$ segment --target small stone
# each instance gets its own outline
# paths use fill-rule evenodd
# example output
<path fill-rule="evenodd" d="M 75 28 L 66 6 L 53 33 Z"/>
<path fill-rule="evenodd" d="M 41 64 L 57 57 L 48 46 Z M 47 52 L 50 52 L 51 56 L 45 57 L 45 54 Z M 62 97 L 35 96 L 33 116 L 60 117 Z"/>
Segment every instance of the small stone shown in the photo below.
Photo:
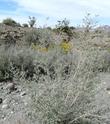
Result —
<path fill-rule="evenodd" d="M 6 89 L 8 89 L 13 90 L 14 88 L 14 84 L 13 83 L 9 83 L 8 85 L 7 83 Z"/>
<path fill-rule="evenodd" d="M 17 88 L 15 88 L 15 84 L 13 83 L 9 83 L 8 85 L 7 83 L 6 89 L 10 90 L 8 91 L 11 92 L 15 90 L 17 90 Z"/>
<path fill-rule="evenodd" d="M 5 103 L 2 107 L 2 109 L 7 109 L 8 107 L 7 103 L 6 105 Z"/>
<path fill-rule="evenodd" d="M 2 104 L 3 100 L 4 99 L 0 98 L 0 104 Z"/>
<path fill-rule="evenodd" d="M 5 115 L 2 115 L 3 120 L 5 117 Z"/>
<path fill-rule="evenodd" d="M 24 91 L 22 92 L 21 92 L 20 96 L 25 96 L 26 94 L 26 92 Z"/>
<path fill-rule="evenodd" d="M 13 114 L 15 112 L 11 111 L 10 114 Z"/>

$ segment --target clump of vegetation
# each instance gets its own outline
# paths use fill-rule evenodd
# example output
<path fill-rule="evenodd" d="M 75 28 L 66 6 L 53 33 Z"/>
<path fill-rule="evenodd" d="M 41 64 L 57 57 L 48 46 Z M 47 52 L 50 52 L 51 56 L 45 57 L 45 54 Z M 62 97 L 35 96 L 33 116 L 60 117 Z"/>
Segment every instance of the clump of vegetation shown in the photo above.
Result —
<path fill-rule="evenodd" d="M 34 27 L 34 26 L 36 23 L 36 18 L 34 17 L 30 17 L 29 15 L 29 21 L 28 22 L 30 27 Z"/>
<path fill-rule="evenodd" d="M 50 30 L 46 29 L 34 29 L 32 30 L 31 30 L 25 34 L 25 35 L 24 39 L 27 44 L 27 45 L 31 46 L 32 44 L 42 46 L 47 48 L 52 44 L 53 44 L 55 40 L 54 41 L 53 34 Z"/>
<path fill-rule="evenodd" d="M 64 20 L 60 21 L 58 21 L 58 24 L 56 26 L 56 31 L 59 33 L 63 33 L 67 35 L 69 39 L 73 36 L 72 30 L 69 25 L 70 22 L 65 18 Z"/>
<path fill-rule="evenodd" d="M 84 29 L 84 35 L 83 33 L 84 37 L 83 35 L 84 39 L 89 37 L 90 33 L 92 30 L 93 29 L 97 26 L 97 22 L 95 18 L 97 17 L 97 15 L 94 17 L 92 17 L 90 13 L 87 13 L 84 18 L 83 20 L 83 24 L 82 25 Z"/>
<path fill-rule="evenodd" d="M 96 76 L 96 73 L 93 72 L 91 64 L 95 64 L 93 60 L 95 56 L 91 56 L 91 59 L 89 59 L 83 54 L 78 53 L 80 54 L 80 56 L 77 64 L 73 69 L 71 65 L 72 72 L 71 70 L 69 78 L 63 80 L 61 76 L 61 72 L 58 67 L 57 74 L 58 74 L 57 78 L 54 79 L 56 80 L 51 80 L 48 76 L 44 78 L 45 81 L 40 80 L 39 84 L 35 84 L 35 82 L 33 82 L 29 83 L 30 91 L 31 92 L 35 91 L 34 92 L 31 97 L 33 101 L 32 104 L 32 117 L 36 117 L 33 119 L 37 119 L 38 122 L 44 124 L 52 124 L 50 123 L 59 124 L 75 124 L 73 123 L 80 124 L 85 123 L 90 124 L 100 122 L 102 122 L 102 119 L 107 119 L 102 115 L 98 114 L 98 110 L 99 110 L 101 106 L 98 109 L 95 105 L 95 96 L 98 91 L 98 89 L 100 89 L 99 85 L 100 81 Z M 63 63 L 58 63 L 58 65 L 61 64 L 64 68 L 65 64 Z M 102 111 L 105 111 L 105 109 L 101 107 Z M 56 61 L 58 62 L 58 57 Z"/>
<path fill-rule="evenodd" d="M 61 48 L 64 53 L 72 52 L 71 51 L 72 49 L 72 45 L 68 40 L 64 39 L 63 40 L 60 45 Z"/>
<path fill-rule="evenodd" d="M 25 23 L 24 22 L 23 27 L 29 27 L 27 23 Z"/>
<path fill-rule="evenodd" d="M 21 25 L 14 20 L 10 18 L 6 18 L 8 19 L 4 19 L 2 23 L 6 25 L 16 27 L 14 26 L 20 27 Z"/>
<path fill-rule="evenodd" d="M 9 57 L 7 53 L 5 51 L 4 53 L 0 53 L 0 82 L 10 80 L 12 80 L 13 77 L 12 76 L 9 65 L 10 63 L 9 58 L 7 57 Z M 1 49 L 0 51 L 3 52 Z"/>

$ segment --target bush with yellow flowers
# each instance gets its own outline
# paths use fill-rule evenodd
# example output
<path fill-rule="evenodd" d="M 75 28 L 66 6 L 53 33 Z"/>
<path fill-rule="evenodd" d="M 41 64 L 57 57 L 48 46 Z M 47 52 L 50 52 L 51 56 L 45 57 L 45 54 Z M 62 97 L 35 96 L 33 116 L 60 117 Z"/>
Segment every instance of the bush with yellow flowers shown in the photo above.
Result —
<path fill-rule="evenodd" d="M 33 43 L 32 42 L 31 47 L 32 49 L 37 50 L 38 50 L 38 45 L 36 45 Z"/>
<path fill-rule="evenodd" d="M 60 46 L 60 47 L 64 53 L 66 53 L 70 52 L 72 48 L 72 44 L 68 41 L 64 39 L 61 43 Z"/>
<path fill-rule="evenodd" d="M 37 45 L 36 46 L 33 42 L 31 45 L 31 47 L 32 49 L 38 51 L 43 52 L 47 52 L 48 50 L 48 48 Z"/>

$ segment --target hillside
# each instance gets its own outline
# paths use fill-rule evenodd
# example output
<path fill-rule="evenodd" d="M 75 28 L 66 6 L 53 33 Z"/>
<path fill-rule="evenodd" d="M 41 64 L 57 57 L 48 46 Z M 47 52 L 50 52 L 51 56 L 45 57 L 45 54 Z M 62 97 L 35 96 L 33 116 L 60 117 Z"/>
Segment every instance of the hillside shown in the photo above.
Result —
<path fill-rule="evenodd" d="M 85 28 L 81 29 L 76 28 L 72 29 L 68 27 L 61 27 L 57 29 L 44 28 L 16 27 L 9 26 L 0 24 L 0 124 L 110 124 L 110 86 L 109 82 L 110 72 L 110 36 L 108 28 L 99 28 L 92 30 L 87 31 Z"/>

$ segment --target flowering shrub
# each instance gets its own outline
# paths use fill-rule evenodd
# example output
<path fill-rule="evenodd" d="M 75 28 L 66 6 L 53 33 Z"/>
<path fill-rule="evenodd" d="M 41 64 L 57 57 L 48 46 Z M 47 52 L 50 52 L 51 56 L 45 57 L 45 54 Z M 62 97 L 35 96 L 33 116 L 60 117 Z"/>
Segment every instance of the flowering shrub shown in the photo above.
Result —
<path fill-rule="evenodd" d="M 48 48 L 44 47 L 43 49 L 42 47 L 38 49 L 40 50 L 38 51 L 44 52 L 48 52 Z"/>
<path fill-rule="evenodd" d="M 44 52 L 48 52 L 49 50 L 53 50 L 54 48 L 59 47 L 59 49 L 60 49 L 65 53 L 67 53 L 71 51 L 72 49 L 72 44 L 69 42 L 64 42 L 64 41 L 59 45 L 61 46 L 56 45 L 58 46 L 54 45 L 52 45 L 48 47 L 44 47 L 39 45 L 35 45 L 34 43 L 31 44 L 31 48 L 35 50 L 36 51 Z"/>
<path fill-rule="evenodd" d="M 48 50 L 48 48 L 39 46 L 40 45 L 36 45 L 32 43 L 31 48 L 37 51 L 43 52 L 47 52 Z"/>
<path fill-rule="evenodd" d="M 70 52 L 72 48 L 72 44 L 71 43 L 67 41 L 63 41 L 60 45 L 60 46 L 64 53 L 66 53 Z"/>

